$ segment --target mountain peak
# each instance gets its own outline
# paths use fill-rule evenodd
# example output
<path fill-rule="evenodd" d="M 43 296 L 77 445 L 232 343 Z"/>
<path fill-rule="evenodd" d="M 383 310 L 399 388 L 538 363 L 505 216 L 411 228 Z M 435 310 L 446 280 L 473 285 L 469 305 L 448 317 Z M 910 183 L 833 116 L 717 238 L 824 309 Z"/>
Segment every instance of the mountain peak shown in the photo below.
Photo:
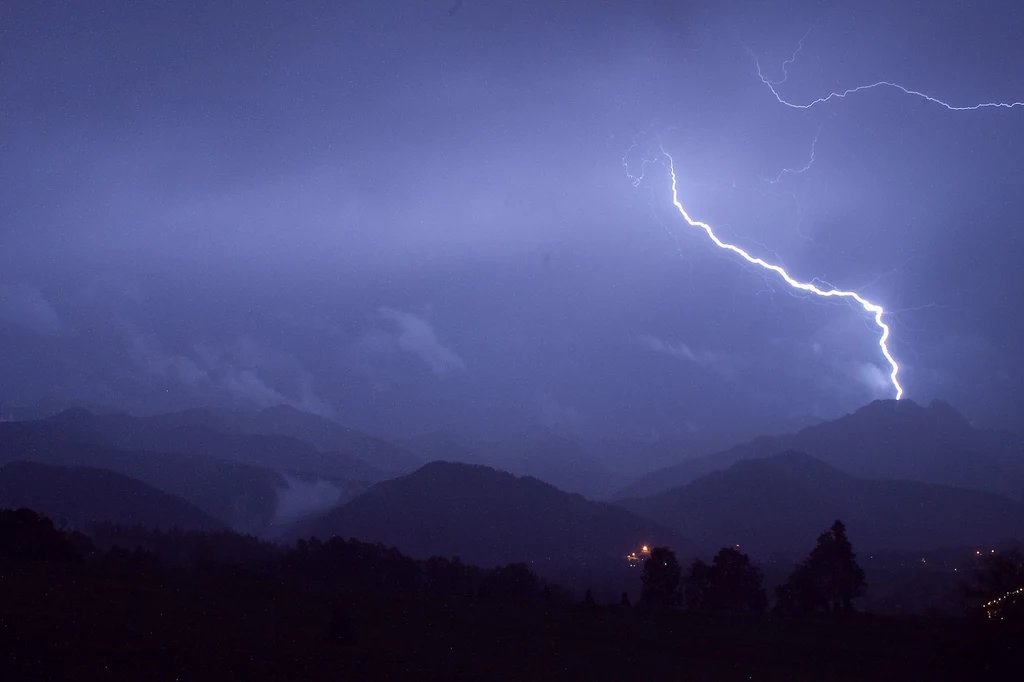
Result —
<path fill-rule="evenodd" d="M 280 404 L 276 405 L 270 406 L 260 410 L 259 414 L 266 416 L 279 416 L 283 417 L 306 416 L 314 416 L 290 405 L 284 404 Z"/>
<path fill-rule="evenodd" d="M 554 487 L 530 476 L 518 476 L 512 473 L 486 465 L 442 460 L 435 460 L 425 464 L 405 477 L 409 481 L 429 482 L 434 485 L 441 484 L 452 484 L 467 485 L 477 487 L 495 485 L 514 485 L 518 480 L 528 485 L 532 482 L 542 483 L 547 487 Z"/>
<path fill-rule="evenodd" d="M 928 405 L 927 410 L 934 416 L 962 426 L 965 428 L 970 428 L 970 420 L 950 404 L 940 399 L 933 399 Z"/>
<path fill-rule="evenodd" d="M 807 453 L 841 472 L 870 478 L 901 479 L 964 487 L 1017 496 L 1024 478 L 1019 471 L 1019 445 L 996 446 L 987 433 L 975 429 L 964 415 L 942 400 L 933 400 L 925 406 L 911 400 L 875 400 L 837 419 L 817 424 L 785 436 L 761 437 L 711 455 L 684 460 L 675 466 L 649 473 L 617 494 L 623 498 L 642 497 L 683 485 L 713 471 L 723 469 L 740 460 L 767 457 L 789 450 Z"/>
<path fill-rule="evenodd" d="M 495 565 L 512 561 L 526 561 L 541 566 L 560 566 L 594 562 L 611 567 L 621 564 L 621 553 L 640 542 L 656 542 L 681 548 L 687 543 L 659 526 L 616 506 L 591 501 L 528 476 L 521 477 L 487 466 L 435 460 L 407 475 L 379 483 L 360 496 L 297 528 L 297 536 L 314 535 L 325 539 L 339 534 L 392 545 L 413 556 L 458 556 L 475 563 Z"/>
<path fill-rule="evenodd" d="M 725 472 L 739 472 L 744 471 L 756 474 L 763 477 L 784 476 L 804 478 L 810 477 L 818 479 L 829 478 L 844 475 L 840 470 L 816 457 L 801 451 L 790 449 L 764 457 L 741 460 L 723 470 Z"/>
<path fill-rule="evenodd" d="M 877 399 L 855 410 L 852 415 L 869 415 L 896 414 L 898 410 L 903 414 L 911 413 L 917 411 L 925 409 L 918 403 L 910 399 L 904 399 L 898 400 L 890 398 L 888 399 Z"/>
<path fill-rule="evenodd" d="M 498 469 L 484 465 L 444 460 L 435 460 L 425 464 L 409 474 L 410 476 L 427 475 L 431 475 L 445 473 L 450 473 L 454 475 L 464 475 L 487 472 L 500 473 Z M 500 472 L 509 476 L 513 476 L 505 472 Z"/>
<path fill-rule="evenodd" d="M 823 462 L 819 459 L 802 451 L 792 449 L 788 449 L 762 459 L 764 462 L 774 464 L 797 464 L 803 466 L 815 466 L 825 468 L 833 468 Z M 759 461 L 757 460 L 740 460 L 743 461 Z"/>
<path fill-rule="evenodd" d="M 934 399 L 925 406 L 910 399 L 880 399 L 872 402 L 858 409 L 848 416 L 858 421 L 869 423 L 871 419 L 885 419 L 899 422 L 918 421 L 924 422 L 934 427 L 937 432 L 946 432 L 971 430 L 970 422 L 965 416 L 948 403 L 940 399 Z"/>

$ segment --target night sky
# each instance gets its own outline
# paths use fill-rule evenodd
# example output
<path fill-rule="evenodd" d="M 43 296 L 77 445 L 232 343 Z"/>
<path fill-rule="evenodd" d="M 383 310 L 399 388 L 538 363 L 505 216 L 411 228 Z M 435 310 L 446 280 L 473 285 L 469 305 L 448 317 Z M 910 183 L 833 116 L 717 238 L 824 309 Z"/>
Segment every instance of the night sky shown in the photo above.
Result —
<path fill-rule="evenodd" d="M 794 276 L 855 290 L 893 312 L 891 344 L 908 399 L 946 399 L 976 421 L 1013 427 L 1023 414 L 1024 261 L 1024 107 L 958 112 L 883 87 L 803 110 L 784 107 L 758 78 L 755 56 L 773 81 L 806 35 L 779 93 L 797 103 L 885 79 L 958 105 L 1024 99 L 1024 7 L 1018 2 L 700 2 L 564 0 L 378 0 L 335 2 L 6 2 L 0 11 L 0 401 L 18 405 L 49 398 L 145 413 L 198 405 L 259 406 L 286 403 L 380 433 L 409 434 L 444 429 L 475 435 L 540 425 L 581 433 L 671 434 L 689 430 L 755 429 L 791 419 L 832 417 L 893 393 L 871 318 L 855 306 L 792 295 L 783 283 L 718 250 L 674 211 L 666 168 L 651 163 L 637 188 L 628 178 L 663 145 L 675 160 L 681 199 L 693 217 L 714 225 L 721 237 L 788 268 Z"/>

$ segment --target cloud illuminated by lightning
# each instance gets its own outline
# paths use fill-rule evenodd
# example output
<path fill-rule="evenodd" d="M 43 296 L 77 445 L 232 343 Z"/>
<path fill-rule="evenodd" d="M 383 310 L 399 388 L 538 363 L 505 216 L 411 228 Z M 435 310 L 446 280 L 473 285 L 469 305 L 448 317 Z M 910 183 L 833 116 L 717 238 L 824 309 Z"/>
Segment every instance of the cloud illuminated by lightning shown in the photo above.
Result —
<path fill-rule="evenodd" d="M 833 288 L 827 284 L 825 289 L 813 282 L 806 282 L 795 279 L 782 267 L 754 256 L 738 246 L 721 240 L 710 225 L 702 221 L 694 220 L 688 213 L 679 198 L 678 189 L 678 181 L 672 156 L 662 148 L 661 152 L 668 161 L 667 165 L 671 178 L 672 203 L 689 226 L 703 230 L 709 239 L 720 249 L 734 253 L 747 262 L 777 275 L 791 288 L 825 298 L 835 298 L 851 300 L 859 304 L 873 319 L 880 332 L 878 343 L 880 350 L 891 367 L 889 376 L 897 401 L 902 397 L 903 389 L 898 379 L 899 366 L 888 348 L 890 328 L 883 318 L 886 313 L 883 307 L 864 298 L 856 292 Z M 631 176 L 634 186 L 639 185 L 643 176 Z"/>

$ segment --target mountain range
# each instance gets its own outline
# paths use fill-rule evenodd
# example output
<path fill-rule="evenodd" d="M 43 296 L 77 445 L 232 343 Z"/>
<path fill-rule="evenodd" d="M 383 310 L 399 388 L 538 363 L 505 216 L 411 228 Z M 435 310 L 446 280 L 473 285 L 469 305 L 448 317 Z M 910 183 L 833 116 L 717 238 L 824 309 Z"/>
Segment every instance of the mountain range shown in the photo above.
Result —
<path fill-rule="evenodd" d="M 705 456 L 684 458 L 621 489 L 614 504 L 602 502 L 632 462 L 610 466 L 606 458 L 626 445 L 619 441 L 598 455 L 574 437 L 542 430 L 498 443 L 471 443 L 441 432 L 394 443 L 288 407 L 249 412 L 195 410 L 145 417 L 71 409 L 36 421 L 0 422 L 0 465 L 5 465 L 7 504 L 26 505 L 85 524 L 103 518 L 118 521 L 145 518 L 154 524 L 221 525 L 267 537 L 348 536 L 391 544 L 415 556 L 456 555 L 483 564 L 523 560 L 546 566 L 609 564 L 641 543 L 666 543 L 687 554 L 735 544 L 757 556 L 801 556 L 832 521 L 842 517 L 859 547 L 913 550 L 983 544 L 1021 536 L 1024 458 L 1019 437 L 977 429 L 947 404 L 878 401 L 846 416 L 787 435 L 764 437 Z M 59 507 L 60 498 L 43 494 L 47 488 L 66 492 L 68 507 Z M 150 500 L 155 514 L 146 518 L 137 500 Z M 671 441 L 656 448 L 658 458 L 669 458 Z M 91 498 L 90 490 L 108 491 L 106 495 Z"/>
<path fill-rule="evenodd" d="M 53 428 L 41 422 L 0 423 L 0 465 L 20 461 L 66 466 L 97 468 L 121 474 L 188 501 L 233 529 L 244 532 L 262 532 L 271 526 L 276 512 L 278 490 L 287 487 L 287 480 L 279 472 L 202 455 L 113 449 L 77 440 L 74 431 Z"/>
<path fill-rule="evenodd" d="M 896 548 L 916 550 L 985 545 L 1022 536 L 1024 529 L 1024 503 L 992 493 L 913 481 L 868 479 L 850 475 L 810 456 L 792 451 L 766 457 L 741 461 L 676 488 L 646 498 L 622 502 L 624 507 L 692 539 L 699 551 L 712 552 L 722 546 L 734 546 L 761 558 L 773 557 L 798 558 L 811 549 L 818 535 L 836 519 L 844 520 L 856 545 L 863 550 Z"/>
<path fill-rule="evenodd" d="M 380 439 L 338 425 L 322 424 L 328 420 L 287 408 L 273 408 L 259 412 L 247 413 L 195 410 L 141 418 L 119 413 L 96 414 L 75 408 L 38 421 L 0 422 L 0 463 L 22 460 L 61 465 L 94 467 L 117 472 L 184 499 L 236 530 L 265 534 L 277 533 L 282 524 L 345 500 L 364 490 L 370 483 L 387 478 L 402 461 L 410 470 L 419 464 L 415 456 Z M 352 444 L 361 456 L 335 451 L 325 452 L 297 436 L 317 437 L 321 443 Z M 378 455 L 384 464 L 380 469 L 367 460 Z"/>
<path fill-rule="evenodd" d="M 397 446 L 356 430 L 349 429 L 317 415 L 308 414 L 287 406 L 278 406 L 255 412 L 238 412 L 223 410 L 190 410 L 153 416 L 139 417 L 118 413 L 98 415 L 81 409 L 68 410 L 42 421 L 56 428 L 74 428 L 76 439 L 121 449 L 156 451 L 207 455 L 278 470 L 296 471 L 339 478 L 374 482 L 398 473 L 407 473 L 423 463 L 419 458 Z"/>
<path fill-rule="evenodd" d="M 946 403 L 937 400 L 924 407 L 909 400 L 875 402 L 838 419 L 817 424 L 788 435 L 763 437 L 708 455 L 684 460 L 672 466 L 651 472 L 617 492 L 616 499 L 631 499 L 645 497 L 683 485 L 742 460 L 761 458 L 788 451 L 805 453 L 850 474 L 867 478 L 908 480 L 994 492 L 1020 500 L 1024 490 L 1024 442 L 1015 434 L 975 429 L 966 418 Z"/>
<path fill-rule="evenodd" d="M 551 568 L 575 564 L 622 562 L 623 556 L 643 543 L 684 547 L 688 544 L 673 533 L 616 505 L 591 501 L 528 476 L 520 477 L 484 466 L 436 461 L 411 474 L 375 485 L 364 494 L 314 520 L 299 525 L 294 535 L 326 538 L 337 535 L 393 545 L 413 556 L 456 556 L 485 566 L 522 560 Z"/>
<path fill-rule="evenodd" d="M 223 529 L 225 525 L 187 501 L 121 474 L 92 467 L 67 467 L 28 462 L 13 462 L 0 467 L 0 508 L 29 508 L 65 522 L 71 527 L 90 534 L 97 523 L 108 522 L 123 526 L 143 526 L 149 528 L 213 531 Z"/>

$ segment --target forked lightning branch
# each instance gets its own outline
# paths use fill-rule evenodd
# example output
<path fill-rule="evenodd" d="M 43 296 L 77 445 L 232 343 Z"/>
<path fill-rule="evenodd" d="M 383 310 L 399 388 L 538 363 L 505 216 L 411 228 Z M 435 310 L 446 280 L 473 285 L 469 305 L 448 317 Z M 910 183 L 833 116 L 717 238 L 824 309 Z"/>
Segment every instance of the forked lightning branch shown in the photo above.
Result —
<path fill-rule="evenodd" d="M 715 246 L 738 256 L 748 263 L 774 274 L 792 289 L 823 298 L 845 299 L 856 303 L 870 316 L 878 330 L 878 346 L 890 369 L 889 375 L 895 398 L 900 399 L 904 393 L 898 377 L 900 368 L 888 345 L 891 331 L 886 319 L 886 311 L 882 306 L 865 298 L 855 291 L 820 286 L 814 283 L 797 279 L 781 266 L 770 262 L 720 238 L 708 223 L 691 218 L 679 196 L 678 180 L 673 157 L 662 147 L 661 156 L 671 178 L 672 203 L 688 226 L 703 231 Z M 890 81 L 880 81 L 833 92 L 805 103 L 797 103 L 782 96 L 777 88 L 789 78 L 788 69 L 796 60 L 803 47 L 803 38 L 791 57 L 783 63 L 783 78 L 775 82 L 764 75 L 760 63 L 755 56 L 758 77 L 780 104 L 797 109 L 807 109 L 845 98 L 853 94 L 879 88 L 891 88 L 938 105 L 948 110 L 957 112 L 987 109 L 1010 109 L 1024 106 L 1024 102 L 986 102 L 970 105 L 955 105 L 927 94 Z M 638 176 L 628 172 L 628 159 L 623 159 L 627 172 L 635 187 L 643 180 L 643 171 Z M 812 145 L 811 162 L 797 172 L 808 170 L 814 159 L 814 150 Z M 644 159 L 644 166 L 652 160 Z M 774 182 L 781 180 L 781 174 Z"/>

